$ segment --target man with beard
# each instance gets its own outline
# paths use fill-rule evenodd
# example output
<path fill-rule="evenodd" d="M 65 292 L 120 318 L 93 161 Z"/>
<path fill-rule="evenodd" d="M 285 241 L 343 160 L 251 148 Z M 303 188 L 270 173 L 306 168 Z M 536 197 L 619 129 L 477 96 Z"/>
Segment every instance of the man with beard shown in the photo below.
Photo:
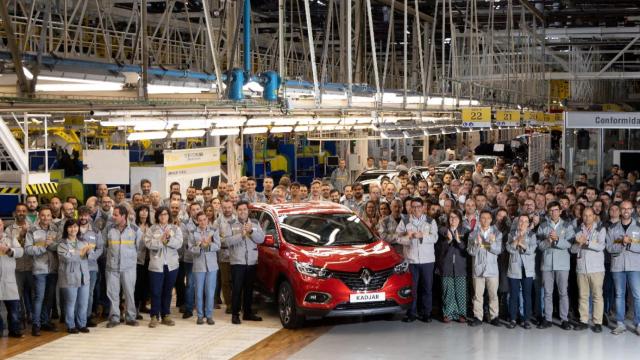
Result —
<path fill-rule="evenodd" d="M 251 203 L 262 203 L 266 202 L 266 199 L 262 193 L 256 192 L 256 179 L 253 177 L 248 177 L 247 181 L 246 190 L 240 197 L 240 201 L 245 201 Z"/>
<path fill-rule="evenodd" d="M 262 193 L 267 200 L 270 200 L 271 194 L 273 190 L 274 186 L 274 182 L 273 178 L 269 177 L 265 177 L 263 181 L 263 191 Z"/>
<path fill-rule="evenodd" d="M 38 218 L 38 205 L 39 207 L 38 197 L 35 195 L 28 195 L 25 200 L 25 201 L 28 211 L 26 218 L 29 224 L 34 224 Z"/>
<path fill-rule="evenodd" d="M 93 247 L 93 251 L 88 253 L 88 259 L 90 279 L 89 295 L 86 318 L 87 316 L 87 327 L 97 327 L 97 321 L 95 320 L 93 311 L 94 293 L 99 276 L 98 258 L 102 255 L 104 248 L 104 242 L 102 238 L 102 233 L 95 228 L 91 220 L 91 212 L 89 208 L 85 206 L 78 208 L 78 218 L 79 227 L 78 238 L 86 242 Z"/>
<path fill-rule="evenodd" d="M 33 312 L 33 301 L 32 294 L 34 287 L 32 272 L 32 256 L 24 255 L 16 259 L 15 275 L 21 302 L 21 310 L 22 318 L 31 323 L 31 316 Z M 17 241 L 23 249 L 25 246 L 25 240 L 26 234 L 30 226 L 26 219 L 27 213 L 27 206 L 23 203 L 18 203 L 15 208 L 14 213 L 14 223 L 5 229 L 6 235 Z"/>
<path fill-rule="evenodd" d="M 350 208 L 354 205 L 355 201 L 354 202 L 353 186 L 351 185 L 347 185 L 344 189 L 344 193 L 342 197 L 341 196 L 340 204 L 346 206 Z"/>
<path fill-rule="evenodd" d="M 195 187 L 191 186 L 190 185 L 187 189 L 186 194 L 186 204 L 187 206 L 195 202 L 196 202 L 196 194 L 197 192 Z"/>
<path fill-rule="evenodd" d="M 54 224 L 58 225 L 63 216 L 62 211 L 62 203 L 59 197 L 55 196 L 53 196 L 50 200 L 49 205 L 50 210 L 51 209 L 52 213 L 52 217 Z"/>
<path fill-rule="evenodd" d="M 110 221 L 112 216 L 113 210 L 113 200 L 108 196 L 104 196 L 101 200 L 101 205 L 97 212 L 94 225 L 96 226 L 97 230 L 102 231 Z"/>
<path fill-rule="evenodd" d="M 318 180 L 314 180 L 311 184 L 311 193 L 309 197 L 309 201 L 322 201 L 322 196 L 321 191 L 322 183 Z"/>
<path fill-rule="evenodd" d="M 96 187 L 96 191 L 95 195 L 99 202 L 100 201 L 101 201 L 104 196 L 108 196 L 108 188 L 106 184 L 98 184 Z"/>
<path fill-rule="evenodd" d="M 140 186 L 141 190 L 143 196 L 149 196 L 151 192 L 152 188 L 152 184 L 150 180 L 146 179 L 142 179 L 140 182 Z"/>

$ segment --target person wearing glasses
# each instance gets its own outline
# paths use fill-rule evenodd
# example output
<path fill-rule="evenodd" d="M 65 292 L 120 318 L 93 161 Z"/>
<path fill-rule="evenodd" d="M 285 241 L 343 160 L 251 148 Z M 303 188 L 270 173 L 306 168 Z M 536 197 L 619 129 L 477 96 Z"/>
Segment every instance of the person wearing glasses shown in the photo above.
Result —
<path fill-rule="evenodd" d="M 626 307 L 626 293 L 627 287 L 631 290 L 633 299 L 634 311 L 634 315 L 633 330 L 640 336 L 640 225 L 637 220 L 633 219 L 633 206 L 631 201 L 623 201 L 620 205 L 620 221 L 610 228 L 607 233 L 606 246 L 607 251 L 611 254 L 611 272 L 614 280 L 616 317 L 617 324 L 611 334 L 618 335 L 623 333 L 627 330 L 624 324 Z"/>
<path fill-rule="evenodd" d="M 470 234 L 468 240 L 467 251 L 472 257 L 472 270 L 474 294 L 473 301 L 473 306 L 474 320 L 468 324 L 474 327 L 482 324 L 484 309 L 484 294 L 486 289 L 489 299 L 489 323 L 495 326 L 500 326 L 499 316 L 499 306 L 498 293 L 499 278 L 498 257 L 502 252 L 503 248 L 502 243 L 502 232 L 492 225 L 492 215 L 490 211 L 484 210 L 480 214 L 479 225 Z"/>
<path fill-rule="evenodd" d="M 542 272 L 544 292 L 544 318 L 537 327 L 540 329 L 546 329 L 552 327 L 553 303 L 553 297 L 554 287 L 558 291 L 560 308 L 559 313 L 561 321 L 561 328 L 565 330 L 571 330 L 572 327 L 568 320 L 569 301 L 568 288 L 570 264 L 570 256 L 569 249 L 574 240 L 575 236 L 574 228 L 571 223 L 562 219 L 560 204 L 554 201 L 547 205 L 548 216 L 538 228 L 537 234 L 538 240 L 538 249 L 543 255 L 541 268 Z"/>
<path fill-rule="evenodd" d="M 602 332 L 602 324 L 604 304 L 602 292 L 605 272 L 604 259 L 604 253 L 606 238 L 606 229 L 596 222 L 596 215 L 592 208 L 588 207 L 583 212 L 583 220 L 578 232 L 576 234 L 575 241 L 570 249 L 573 254 L 577 254 L 577 259 L 576 268 L 579 293 L 579 308 L 580 322 L 575 326 L 574 330 L 584 330 L 588 328 L 589 316 L 591 307 L 593 315 L 592 319 L 594 324 L 593 331 L 597 333 Z"/>
<path fill-rule="evenodd" d="M 535 277 L 535 257 L 537 246 L 537 241 L 535 233 L 529 229 L 530 221 L 528 215 L 522 214 L 517 219 L 517 228 L 509 234 L 509 240 L 506 245 L 506 249 L 509 254 L 509 262 L 508 273 L 510 293 L 509 302 L 510 323 L 506 326 L 510 329 L 515 328 L 517 321 L 520 305 L 520 294 L 522 290 L 524 313 L 522 325 L 524 329 L 531 329 L 531 325 L 530 321 L 532 310 L 532 295 L 533 281 Z"/>
<path fill-rule="evenodd" d="M 412 293 L 414 294 L 412 304 L 402 322 L 414 322 L 420 315 L 420 320 L 424 322 L 431 322 L 433 277 L 435 262 L 435 251 L 434 246 L 438 238 L 438 231 L 436 222 L 424 214 L 424 204 L 421 198 L 416 197 L 411 200 L 411 209 L 408 217 L 399 223 L 396 229 L 398 244 L 403 245 L 404 258 L 408 261 L 412 279 Z M 419 298 L 421 301 L 420 308 L 417 307 Z M 420 288 L 422 294 L 417 294 Z"/>
<path fill-rule="evenodd" d="M 153 328 L 157 327 L 160 322 L 160 315 L 162 319 L 162 324 L 169 326 L 174 326 L 175 322 L 170 318 L 170 307 L 173 287 L 176 281 L 179 263 L 179 259 L 178 250 L 182 247 L 183 241 L 182 229 L 172 223 L 171 214 L 167 207 L 160 207 L 155 214 L 155 222 L 146 233 L 144 239 L 145 245 L 149 251 L 149 273 L 151 297 L 151 320 L 148 327 Z"/>

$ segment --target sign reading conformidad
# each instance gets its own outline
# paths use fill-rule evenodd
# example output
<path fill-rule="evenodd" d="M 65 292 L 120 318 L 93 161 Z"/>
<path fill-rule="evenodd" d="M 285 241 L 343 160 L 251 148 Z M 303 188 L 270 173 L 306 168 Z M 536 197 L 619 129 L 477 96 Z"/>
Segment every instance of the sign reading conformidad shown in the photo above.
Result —
<path fill-rule="evenodd" d="M 640 112 L 565 112 L 565 128 L 623 128 L 627 129 L 632 128 L 636 128 L 640 129 Z"/>

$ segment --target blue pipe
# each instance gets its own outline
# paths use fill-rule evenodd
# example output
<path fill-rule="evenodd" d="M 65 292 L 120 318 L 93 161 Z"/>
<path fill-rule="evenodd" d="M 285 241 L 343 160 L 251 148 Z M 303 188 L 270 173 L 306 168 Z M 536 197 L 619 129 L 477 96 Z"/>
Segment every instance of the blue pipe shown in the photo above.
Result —
<path fill-rule="evenodd" d="M 251 1 L 249 0 L 245 0 L 244 3 L 244 69 L 248 78 L 252 72 L 251 55 Z"/>
<path fill-rule="evenodd" d="M 98 69 L 116 72 L 129 72 L 142 73 L 142 67 L 138 65 L 125 64 L 121 65 L 110 63 L 106 63 L 74 59 L 59 59 L 49 56 L 42 56 L 42 65 L 59 66 L 64 66 L 76 69 Z M 176 70 L 164 69 L 157 67 L 150 67 L 147 72 L 152 75 L 171 77 L 183 79 L 190 79 L 215 82 L 217 77 L 212 74 L 182 70 Z M 37 58 L 35 54 L 23 54 L 23 60 L 30 62 L 36 62 Z M 7 60 L 11 59 L 10 53 L 6 52 L 0 52 L 0 59 Z M 225 80 L 224 74 L 221 80 Z"/>

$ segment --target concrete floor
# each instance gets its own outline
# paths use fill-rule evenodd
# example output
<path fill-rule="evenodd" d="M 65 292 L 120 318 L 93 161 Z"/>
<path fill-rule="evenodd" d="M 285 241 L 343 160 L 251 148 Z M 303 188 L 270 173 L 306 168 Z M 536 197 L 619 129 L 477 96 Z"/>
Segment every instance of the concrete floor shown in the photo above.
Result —
<path fill-rule="evenodd" d="M 429 324 L 418 322 L 407 324 L 397 321 L 372 321 L 347 324 L 336 326 L 294 355 L 291 359 L 347 359 L 351 360 L 362 359 L 490 359 L 494 360 L 531 359 L 539 360 L 556 359 L 637 359 L 640 353 L 640 337 L 631 331 L 619 336 L 611 335 L 609 329 L 603 329 L 603 333 L 595 334 L 590 330 L 580 331 L 566 331 L 556 327 L 545 330 L 525 330 L 519 327 L 510 330 L 503 327 L 497 328 L 487 324 L 477 328 L 455 323 L 445 324 L 435 321 Z"/>

